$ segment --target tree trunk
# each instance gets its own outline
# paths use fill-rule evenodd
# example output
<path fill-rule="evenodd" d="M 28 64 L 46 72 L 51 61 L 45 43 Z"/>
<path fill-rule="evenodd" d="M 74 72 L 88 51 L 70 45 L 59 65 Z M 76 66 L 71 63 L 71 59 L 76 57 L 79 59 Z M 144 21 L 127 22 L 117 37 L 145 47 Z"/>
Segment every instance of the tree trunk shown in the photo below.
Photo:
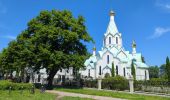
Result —
<path fill-rule="evenodd" d="M 50 71 L 49 75 L 47 79 L 48 83 L 47 85 L 47 89 L 52 89 L 52 84 L 53 86 L 52 82 L 53 84 L 53 79 L 56 74 L 58 70 L 59 69 L 52 68 Z"/>

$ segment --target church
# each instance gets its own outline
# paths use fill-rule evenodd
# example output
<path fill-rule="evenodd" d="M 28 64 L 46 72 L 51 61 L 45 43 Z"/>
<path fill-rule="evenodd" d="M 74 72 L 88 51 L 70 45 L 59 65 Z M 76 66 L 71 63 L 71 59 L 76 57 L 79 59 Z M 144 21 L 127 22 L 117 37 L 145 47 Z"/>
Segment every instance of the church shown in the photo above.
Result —
<path fill-rule="evenodd" d="M 122 34 L 118 31 L 115 21 L 115 13 L 114 11 L 110 11 L 110 21 L 107 28 L 106 33 L 104 33 L 103 42 L 103 46 L 101 50 L 101 51 L 96 52 L 96 48 L 94 46 L 93 50 L 93 54 L 85 61 L 84 65 L 86 66 L 85 70 L 81 70 L 80 72 L 82 77 L 90 77 L 94 79 L 96 79 L 100 77 L 104 78 L 106 74 L 109 74 L 111 77 L 111 71 L 114 67 L 115 75 L 119 75 L 124 77 L 128 79 L 131 75 L 131 66 L 133 61 L 133 63 L 135 68 L 136 76 L 136 80 L 149 80 L 149 78 L 148 65 L 143 62 L 142 58 L 142 54 L 136 52 L 136 45 L 135 41 L 132 41 L 132 52 L 126 51 L 123 46 L 122 38 Z M 115 66 L 113 67 L 112 68 L 112 63 Z"/>
<path fill-rule="evenodd" d="M 133 60 L 133 62 L 135 67 L 136 75 L 136 80 L 149 80 L 149 78 L 148 65 L 147 65 L 142 61 L 142 57 L 141 53 L 137 53 L 136 50 L 136 44 L 134 40 L 132 43 L 132 52 L 126 51 L 123 46 L 122 39 L 122 35 L 118 30 L 114 20 L 115 14 L 113 11 L 110 11 L 110 21 L 105 34 L 104 32 L 103 45 L 103 46 L 101 50 L 96 53 L 96 48 L 93 48 L 93 55 L 89 56 L 91 57 L 85 61 L 84 66 L 85 64 L 85 69 L 81 69 L 79 72 L 82 78 L 89 78 L 96 79 L 100 77 L 104 78 L 107 72 L 111 77 L 112 64 L 114 63 L 115 75 L 118 75 L 123 76 L 128 79 L 131 74 L 131 65 Z M 53 85 L 54 84 L 56 84 L 64 82 L 66 80 L 72 80 L 74 77 L 73 68 L 71 67 L 68 69 L 62 69 L 58 71 L 54 77 Z M 45 67 L 44 69 L 40 69 L 39 73 L 34 72 L 30 77 L 30 83 L 39 83 L 43 84 L 47 83 L 47 73 Z"/>

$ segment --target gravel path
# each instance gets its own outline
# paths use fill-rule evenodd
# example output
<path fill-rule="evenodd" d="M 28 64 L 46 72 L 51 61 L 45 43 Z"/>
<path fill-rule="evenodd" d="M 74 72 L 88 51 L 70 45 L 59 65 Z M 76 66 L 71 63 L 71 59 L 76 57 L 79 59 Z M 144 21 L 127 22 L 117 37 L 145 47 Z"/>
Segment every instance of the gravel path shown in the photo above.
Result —
<path fill-rule="evenodd" d="M 91 98 L 97 100 L 124 100 L 126 99 L 114 98 L 110 97 L 98 96 L 90 95 L 75 93 L 64 92 L 53 90 L 47 90 L 46 92 L 55 94 L 59 94 L 58 95 L 56 100 L 60 100 L 62 97 L 67 96 L 75 97 L 86 98 Z"/>

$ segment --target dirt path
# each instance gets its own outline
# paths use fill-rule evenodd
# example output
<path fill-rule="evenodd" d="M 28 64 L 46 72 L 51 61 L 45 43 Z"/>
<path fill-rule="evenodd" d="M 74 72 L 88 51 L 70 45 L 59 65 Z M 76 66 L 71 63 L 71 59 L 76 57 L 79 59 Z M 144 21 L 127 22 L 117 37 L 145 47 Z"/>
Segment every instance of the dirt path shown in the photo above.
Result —
<path fill-rule="evenodd" d="M 124 100 L 126 99 L 114 98 L 110 97 L 98 96 L 90 95 L 75 93 L 64 92 L 53 90 L 49 90 L 45 92 L 56 94 L 58 94 L 57 100 L 60 100 L 62 97 L 67 96 L 75 97 L 86 98 L 91 98 L 97 100 Z"/>

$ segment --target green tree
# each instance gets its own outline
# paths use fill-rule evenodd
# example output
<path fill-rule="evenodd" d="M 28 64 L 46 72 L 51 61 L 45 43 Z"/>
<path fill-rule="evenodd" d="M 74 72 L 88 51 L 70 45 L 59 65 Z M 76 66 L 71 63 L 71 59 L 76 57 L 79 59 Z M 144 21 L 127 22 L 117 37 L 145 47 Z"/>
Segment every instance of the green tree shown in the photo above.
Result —
<path fill-rule="evenodd" d="M 162 64 L 159 69 L 160 69 L 159 76 L 160 74 L 160 78 L 162 78 L 167 79 L 166 68 L 166 64 Z"/>
<path fill-rule="evenodd" d="M 131 75 L 132 75 L 134 80 L 136 80 L 136 73 L 134 63 L 132 60 L 131 67 Z"/>
<path fill-rule="evenodd" d="M 158 66 L 150 66 L 148 70 L 149 72 L 149 76 L 150 80 L 152 78 L 158 78 L 159 76 L 159 70 Z"/>
<path fill-rule="evenodd" d="M 0 66 L 2 67 L 4 74 L 5 72 L 8 77 L 10 75 L 12 78 L 12 73 L 14 70 L 18 73 L 16 73 L 17 78 L 19 78 L 19 72 L 21 72 L 21 76 L 20 78 L 22 82 L 24 78 L 24 72 L 25 66 L 26 68 L 29 64 L 27 63 L 34 58 L 30 56 L 32 55 L 28 52 L 30 51 L 26 49 L 28 48 L 23 47 L 26 45 L 22 43 L 14 40 L 15 41 L 12 41 L 9 43 L 7 48 L 3 50 L 0 58 Z"/>
<path fill-rule="evenodd" d="M 107 78 L 111 77 L 110 76 L 109 72 L 108 74 L 107 72 L 104 77 Z"/>
<path fill-rule="evenodd" d="M 145 59 L 142 55 L 141 58 L 141 59 L 143 63 L 145 63 Z"/>
<path fill-rule="evenodd" d="M 114 63 L 113 61 L 112 65 L 112 69 L 111 74 L 112 72 L 112 77 L 116 76 L 115 75 Z"/>
<path fill-rule="evenodd" d="M 38 71 L 42 68 L 46 68 L 47 69 L 48 79 L 47 77 L 48 82 L 48 86 L 52 86 L 52 82 L 54 77 L 58 70 L 65 68 L 73 67 L 75 70 L 79 70 L 80 68 L 84 67 L 84 62 L 87 57 L 88 53 L 86 47 L 83 43 L 93 41 L 89 34 L 87 32 L 86 27 L 84 23 L 85 21 L 83 17 L 82 16 L 78 16 L 78 18 L 74 18 L 71 12 L 66 10 L 62 11 L 53 10 L 51 11 L 41 11 L 39 15 L 31 20 L 32 21 L 28 22 L 28 26 L 17 38 L 16 42 L 16 46 L 12 46 L 12 50 L 14 53 L 10 56 L 14 56 L 13 57 L 11 61 L 8 61 L 13 65 L 11 66 L 17 65 L 21 69 L 25 68 L 26 67 L 31 67 L 33 66 L 34 71 Z M 9 51 L 10 46 L 7 48 Z M 18 52 L 14 52 L 15 50 L 17 51 L 18 49 Z"/>
<path fill-rule="evenodd" d="M 169 83 L 170 81 L 170 64 L 168 56 L 166 59 L 166 72 L 168 79 Z"/>
<path fill-rule="evenodd" d="M 38 71 L 42 68 L 46 68 L 46 69 L 48 76 L 47 80 L 48 82 L 48 86 L 52 86 L 52 82 L 54 77 L 58 70 L 63 69 L 61 68 L 66 68 L 73 67 L 77 72 L 80 68 L 84 67 L 84 62 L 86 58 L 87 60 L 88 53 L 85 45 L 83 44 L 86 42 L 93 42 L 92 38 L 90 36 L 87 32 L 86 27 L 84 23 L 85 21 L 83 17 L 82 16 L 78 16 L 78 18 L 74 18 L 71 12 L 66 10 L 62 11 L 53 10 L 51 11 L 41 11 L 39 15 L 31 20 L 32 21 L 28 22 L 28 27 L 18 36 L 16 41 L 10 43 L 8 47 L 5 49 L 3 54 L 2 55 L 4 59 L 2 61 L 4 68 L 9 69 L 13 68 L 17 69 L 23 73 L 24 73 L 24 71 L 25 67 L 29 67 L 33 68 L 34 71 Z"/>

